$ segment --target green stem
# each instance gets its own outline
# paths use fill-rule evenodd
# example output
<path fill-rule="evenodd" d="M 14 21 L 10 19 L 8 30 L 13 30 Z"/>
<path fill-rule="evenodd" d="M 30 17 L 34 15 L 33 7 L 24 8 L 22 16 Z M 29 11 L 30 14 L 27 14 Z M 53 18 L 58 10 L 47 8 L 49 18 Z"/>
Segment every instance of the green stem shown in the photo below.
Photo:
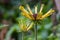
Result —
<path fill-rule="evenodd" d="M 22 40 L 24 40 L 24 32 L 22 32 Z"/>
<path fill-rule="evenodd" d="M 35 28 L 34 26 L 35 36 L 35 40 L 37 40 L 37 22 L 35 22 Z"/>

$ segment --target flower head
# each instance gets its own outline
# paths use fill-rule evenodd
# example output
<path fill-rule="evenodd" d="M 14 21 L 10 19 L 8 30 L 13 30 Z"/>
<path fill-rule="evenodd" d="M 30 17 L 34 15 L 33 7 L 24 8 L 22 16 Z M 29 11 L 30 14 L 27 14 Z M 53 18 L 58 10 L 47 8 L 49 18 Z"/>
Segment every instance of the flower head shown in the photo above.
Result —
<path fill-rule="evenodd" d="M 37 14 L 37 6 L 35 6 L 35 14 L 33 14 L 28 4 L 27 7 L 28 11 L 23 8 L 25 7 L 21 6 L 18 8 L 22 11 L 22 15 L 23 15 L 28 18 L 32 20 L 41 20 L 51 15 L 52 14 L 54 13 L 52 12 L 56 12 L 52 9 L 50 9 L 46 14 L 42 15 L 42 11 L 44 6 L 44 4 L 42 4 L 39 12 Z"/>
<path fill-rule="evenodd" d="M 22 22 L 22 19 L 21 21 L 21 25 L 19 22 L 19 26 L 21 30 L 22 31 L 27 31 L 31 29 L 34 24 L 33 22 L 28 26 Z"/>

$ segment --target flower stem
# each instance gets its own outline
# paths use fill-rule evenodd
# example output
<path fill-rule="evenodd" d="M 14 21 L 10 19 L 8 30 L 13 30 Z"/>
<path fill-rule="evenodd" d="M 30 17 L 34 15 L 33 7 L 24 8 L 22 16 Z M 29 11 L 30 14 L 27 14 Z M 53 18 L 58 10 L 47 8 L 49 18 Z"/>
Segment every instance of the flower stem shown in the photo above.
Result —
<path fill-rule="evenodd" d="M 34 30 L 35 32 L 35 40 L 37 40 L 37 22 L 35 22 Z"/>
<path fill-rule="evenodd" d="M 24 32 L 22 32 L 22 40 L 24 40 Z"/>

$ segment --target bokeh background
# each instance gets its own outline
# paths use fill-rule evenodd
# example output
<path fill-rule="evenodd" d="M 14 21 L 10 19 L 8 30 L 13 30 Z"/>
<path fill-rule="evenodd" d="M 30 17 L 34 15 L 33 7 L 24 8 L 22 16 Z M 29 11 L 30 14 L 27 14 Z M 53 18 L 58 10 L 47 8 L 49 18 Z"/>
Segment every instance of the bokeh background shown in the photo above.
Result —
<path fill-rule="evenodd" d="M 22 16 L 21 15 L 21 11 L 19 10 L 19 6 L 22 5 L 23 5 L 25 8 L 27 3 L 31 8 L 34 13 L 34 6 L 37 5 L 38 5 L 38 12 L 42 3 L 43 4 L 45 5 L 43 10 L 43 14 L 45 14 L 48 10 L 52 8 L 53 9 L 55 10 L 55 13 L 41 21 L 39 25 L 38 26 L 38 40 L 60 40 L 60 0 L 0 0 L 0 40 L 21 40 L 21 32 L 19 31 L 21 31 L 19 27 L 18 22 L 19 19 L 23 19 L 23 22 L 27 22 L 28 25 L 29 20 L 28 20 Z M 25 35 L 25 39 L 23 40 L 34 40 L 34 34 L 33 36 L 34 32 L 33 28 L 32 27 L 31 31 L 26 32 Z"/>

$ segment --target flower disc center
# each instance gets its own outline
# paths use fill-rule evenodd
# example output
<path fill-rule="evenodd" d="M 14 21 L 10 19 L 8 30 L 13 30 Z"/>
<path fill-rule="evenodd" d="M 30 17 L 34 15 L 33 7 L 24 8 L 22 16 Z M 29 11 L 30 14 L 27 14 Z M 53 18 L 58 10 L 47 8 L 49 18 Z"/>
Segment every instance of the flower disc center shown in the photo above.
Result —
<path fill-rule="evenodd" d="M 33 14 L 34 19 L 36 20 L 37 14 Z"/>

